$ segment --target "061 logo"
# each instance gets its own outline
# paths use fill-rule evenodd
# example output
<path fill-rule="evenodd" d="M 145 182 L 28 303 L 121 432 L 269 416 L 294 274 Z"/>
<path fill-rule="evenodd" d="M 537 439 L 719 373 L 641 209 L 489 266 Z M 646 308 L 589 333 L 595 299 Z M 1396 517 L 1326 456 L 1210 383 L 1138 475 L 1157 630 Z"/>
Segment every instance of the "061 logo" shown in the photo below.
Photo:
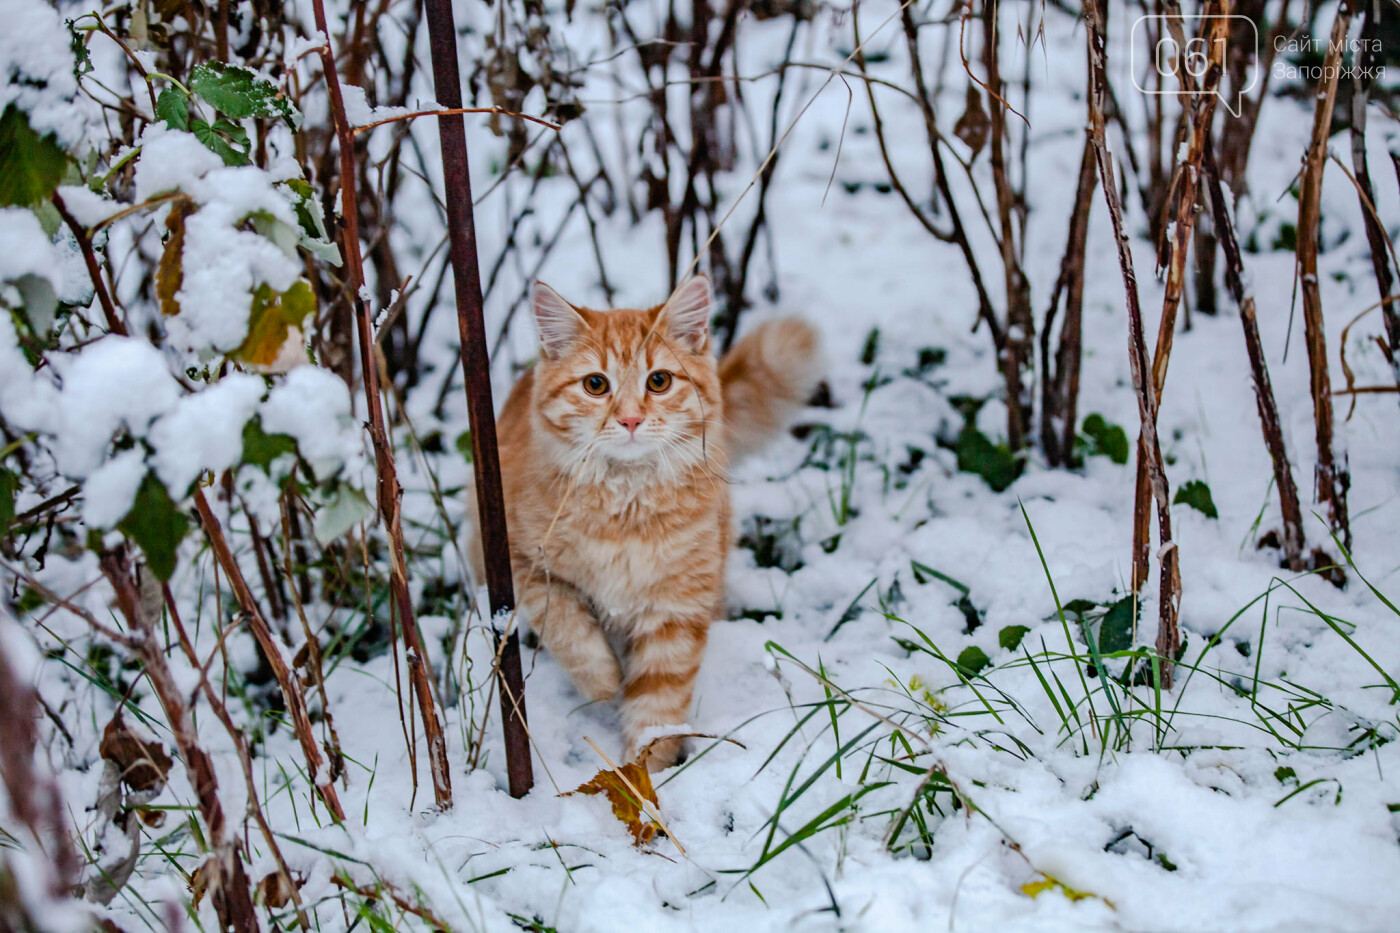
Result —
<path fill-rule="evenodd" d="M 1142 15 L 1133 25 L 1130 41 L 1130 68 L 1134 86 L 1145 95 L 1192 96 L 1191 84 L 1200 82 L 1207 72 L 1213 52 L 1224 53 L 1224 45 L 1233 27 L 1235 36 L 1245 36 L 1244 42 L 1253 42 L 1253 55 L 1249 56 L 1244 78 L 1239 87 L 1217 86 L 1216 94 L 1223 106 L 1235 117 L 1240 116 L 1242 99 L 1258 82 L 1258 33 L 1256 25 L 1249 17 L 1237 15 L 1193 14 Z M 1149 71 L 1159 75 L 1159 87 L 1144 87 Z M 1220 35 L 1210 38 L 1220 20 L 1226 21 Z M 1220 44 L 1220 49 L 1211 49 L 1212 42 Z M 1145 55 L 1149 58 L 1144 64 L 1141 59 Z M 1183 36 L 1180 42 L 1174 34 Z M 1247 28 L 1234 28 L 1241 24 Z"/>

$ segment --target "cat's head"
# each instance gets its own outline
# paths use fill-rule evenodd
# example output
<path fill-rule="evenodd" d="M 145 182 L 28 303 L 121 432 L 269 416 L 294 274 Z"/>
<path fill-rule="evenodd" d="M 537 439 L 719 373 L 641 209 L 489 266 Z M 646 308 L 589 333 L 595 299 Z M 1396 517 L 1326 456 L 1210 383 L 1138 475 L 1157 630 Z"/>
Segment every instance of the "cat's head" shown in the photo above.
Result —
<path fill-rule="evenodd" d="M 709 323 L 713 310 L 713 293 L 708 279 L 701 274 L 683 282 L 666 303 L 649 309 L 597 311 L 573 306 L 545 284 L 536 282 L 532 303 L 540 335 L 540 357 L 534 371 L 535 424 L 562 465 L 571 465 L 585 459 L 638 466 L 651 465 L 664 472 L 704 462 L 715 462 L 720 455 L 721 390 L 716 363 L 709 345 Z"/>

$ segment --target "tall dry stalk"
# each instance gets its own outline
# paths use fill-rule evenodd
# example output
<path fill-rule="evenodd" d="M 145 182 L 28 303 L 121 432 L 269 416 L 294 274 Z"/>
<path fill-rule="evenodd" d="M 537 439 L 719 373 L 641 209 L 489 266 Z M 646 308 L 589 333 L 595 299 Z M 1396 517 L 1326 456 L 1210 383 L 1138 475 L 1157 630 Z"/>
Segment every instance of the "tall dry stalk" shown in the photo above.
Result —
<path fill-rule="evenodd" d="M 1088 224 L 1096 182 L 1094 146 L 1086 136 L 1064 255 L 1040 336 L 1042 367 L 1041 446 L 1051 466 L 1064 466 L 1072 463 L 1077 432 L 1079 387 L 1082 357 L 1082 318 Z M 1063 296 L 1064 317 L 1053 358 L 1049 347 L 1052 329 Z"/>
<path fill-rule="evenodd" d="M 102 553 L 101 568 L 114 591 L 118 608 L 133 635 L 124 642 L 141 660 L 144 673 L 163 710 L 195 793 L 198 810 L 205 824 L 210 853 L 201 870 L 222 929 L 243 933 L 258 933 L 259 927 L 251 896 L 251 889 L 237 842 L 226 835 L 227 824 L 212 759 L 201 746 L 189 708 L 167 662 L 162 640 L 157 634 L 153 615 L 145 609 L 124 547 Z"/>
<path fill-rule="evenodd" d="M 337 822 L 346 819 L 331 774 L 324 768 L 324 761 L 314 736 L 302 685 L 287 664 L 227 542 L 225 535 L 202 490 L 196 490 L 194 497 L 196 508 L 215 557 L 228 579 L 236 600 L 250 629 L 272 669 L 282 693 L 287 713 L 306 760 L 309 779 Z"/>
<path fill-rule="evenodd" d="M 1327 504 L 1329 525 L 1333 533 L 1339 535 L 1346 546 L 1350 546 L 1347 494 L 1350 481 L 1344 455 L 1340 466 L 1334 447 L 1333 409 L 1324 320 L 1318 277 L 1318 239 L 1320 222 L 1322 181 L 1328 157 L 1327 146 L 1337 92 L 1341 59 L 1353 12 L 1351 0 L 1339 1 L 1317 91 L 1311 140 L 1305 156 L 1300 186 L 1297 232 L 1297 256 L 1304 311 L 1305 339 L 1308 353 L 1317 453 L 1315 480 L 1317 497 Z"/>
<path fill-rule="evenodd" d="M 1129 361 L 1141 422 L 1141 444 L 1146 454 L 1151 491 L 1158 507 L 1159 532 L 1162 542 L 1158 632 L 1156 647 L 1159 658 L 1162 687 L 1170 689 L 1173 678 L 1173 665 L 1177 643 L 1177 612 L 1180 589 L 1176 547 L 1172 539 L 1167 484 L 1156 428 L 1157 396 L 1153 388 L 1136 277 L 1129 241 L 1124 226 L 1122 210 L 1106 140 L 1105 113 L 1107 52 L 1097 0 L 1087 0 L 1084 11 L 1089 58 L 1090 139 L 1094 147 L 1100 181 L 1117 243 L 1117 254 L 1124 283 L 1128 316 Z"/>
<path fill-rule="evenodd" d="M 1176 199 L 1174 220 L 1169 229 L 1169 252 L 1162 313 L 1152 365 L 1151 384 L 1156 406 L 1160 406 L 1176 328 L 1176 320 L 1184 288 L 1186 264 L 1199 201 L 1201 163 L 1212 137 L 1212 125 L 1220 80 L 1224 69 L 1229 6 L 1228 0 L 1208 0 L 1204 9 L 1202 36 L 1207 42 L 1207 64 L 1199 86 L 1188 69 L 1186 40 L 1179 20 L 1165 19 L 1179 53 L 1177 72 L 1187 115 L 1187 159 L 1178 162 L 1172 187 Z M 1150 553 L 1150 511 L 1153 494 L 1149 454 L 1140 441 L 1137 451 L 1137 468 L 1134 507 L 1131 591 L 1139 592 L 1147 578 Z M 1175 617 L 1168 642 L 1176 646 Z M 1171 542 L 1165 536 L 1158 544 L 1166 552 Z M 1167 9 L 1179 12 L 1174 2 Z"/>
<path fill-rule="evenodd" d="M 1254 296 L 1246 290 L 1242 257 L 1230 214 L 1225 205 L 1226 194 L 1212 149 L 1205 151 L 1203 170 L 1218 236 L 1225 260 L 1225 281 L 1240 314 L 1262 432 L 1270 456 L 1279 497 L 1283 523 L 1282 540 L 1286 565 L 1295 572 L 1303 571 L 1306 565 L 1303 556 L 1305 541 L 1299 497 L 1286 450 L 1281 424 L 1258 328 Z"/>
<path fill-rule="evenodd" d="M 1367 109 L 1376 69 L 1375 44 L 1379 42 L 1378 33 L 1382 5 L 1380 0 L 1361 0 L 1361 18 L 1360 47 L 1356 55 L 1356 74 L 1351 103 L 1350 133 L 1352 164 L 1368 245 L 1380 295 L 1381 307 L 1392 368 L 1400 385 L 1400 305 L 1393 290 L 1394 284 L 1386 233 L 1379 220 L 1375 207 L 1376 200 L 1368 166 L 1366 137 Z"/>
<path fill-rule="evenodd" d="M 1000 9 L 999 0 L 984 0 L 982 15 L 983 29 L 983 57 L 988 95 L 987 109 L 989 120 L 990 156 L 999 228 L 998 240 L 1003 268 L 1007 306 L 1006 313 L 1005 344 L 999 355 L 1006 387 L 1008 415 L 1007 442 L 1012 451 L 1021 450 L 1030 436 L 1033 407 L 1032 373 L 1035 326 L 1031 308 L 1030 284 L 1021 264 L 1021 245 L 1017 241 L 1016 215 L 1023 215 L 1024 208 L 1008 177 L 1005 154 L 1008 106 L 1003 97 L 1005 87 L 1000 74 L 998 13 Z"/>

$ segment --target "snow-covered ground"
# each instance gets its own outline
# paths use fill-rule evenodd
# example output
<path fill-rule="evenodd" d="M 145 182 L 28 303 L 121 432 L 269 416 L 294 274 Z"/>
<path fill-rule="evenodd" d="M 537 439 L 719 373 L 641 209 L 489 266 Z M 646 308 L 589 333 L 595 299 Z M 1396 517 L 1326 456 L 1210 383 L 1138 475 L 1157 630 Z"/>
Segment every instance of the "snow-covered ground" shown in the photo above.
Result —
<path fill-rule="evenodd" d="M 486 730 L 480 769 L 467 772 L 466 739 L 487 698 L 463 697 L 446 709 L 456 802 L 450 813 L 432 811 L 426 755 L 420 752 L 414 804 L 390 653 L 334 670 L 327 689 L 348 764 L 343 826 L 317 824 L 293 737 L 276 727 L 256 762 L 264 805 L 323 930 L 351 925 L 334 900 L 333 871 L 415 892 L 440 920 L 460 930 L 1386 930 L 1400 918 L 1400 768 L 1394 676 L 1400 675 L 1400 616 L 1374 593 L 1400 594 L 1400 413 L 1391 395 L 1338 399 L 1339 435 L 1352 472 L 1353 560 L 1346 588 L 1279 570 L 1279 553 L 1254 543 L 1280 521 L 1236 312 L 1222 291 L 1221 314 L 1178 334 L 1159 421 L 1171 486 L 1207 481 L 1219 518 L 1176 505 L 1185 649 L 1172 692 L 1103 683 L 1126 663 L 1093 664 L 1075 613 L 1057 614 L 1057 600 L 1113 604 L 1128 588 L 1133 468 L 1091 455 L 1079 471 L 1049 469 L 1033 455 L 1023 476 L 1002 493 L 956 467 L 957 399 L 994 396 L 1000 387 L 986 330 L 973 331 L 977 300 L 957 247 L 934 241 L 888 190 L 863 91 L 813 70 L 793 79 L 782 108 L 784 125 L 819 91 L 787 140 L 769 204 L 779 299 L 746 313 L 743 327 L 780 314 L 805 314 L 824 334 L 833 407 L 806 410 L 800 431 L 733 472 L 736 529 L 751 543 L 730 555 L 729 618 L 713 625 L 692 716 L 696 752 L 684 766 L 656 776 L 661 814 L 672 834 L 639 849 L 601 797 L 557 796 L 587 780 L 621 749 L 615 710 L 584 704 L 547 653 L 524 651 L 536 789 L 520 801 L 507 796 L 497 719 Z M 1311 113 L 1292 99 L 1269 99 L 1264 108 L 1238 219 L 1242 241 L 1255 232 L 1265 251 L 1245 254 L 1310 544 L 1341 557 L 1312 505 L 1314 444 L 1301 314 L 1292 314 L 1293 254 L 1267 246 L 1297 208 L 1287 191 L 1310 131 Z M 1047 7 L 1043 48 L 1003 42 L 1006 75 L 1032 57 L 1026 262 L 1038 318 L 1059 270 L 1083 136 L 1084 30 L 1069 16 Z M 1122 282 L 1101 194 L 1096 192 L 1087 252 L 1081 417 L 1094 413 L 1136 435 Z M 1342 328 L 1376 296 L 1352 184 L 1330 168 L 1324 188 L 1321 284 L 1336 384 Z M 75 823 L 88 826 L 101 772 L 90 765 L 110 703 L 50 662 L 38 685 L 47 702 L 93 704 L 72 750 L 47 744 Z M 621 211 L 600 222 L 604 259 L 623 304 L 665 297 L 664 233 L 655 217 L 634 229 Z M 185 897 L 183 879 L 148 845 L 130 892 L 109 907 L 124 930 L 160 926 L 146 905 Z M 577 303 L 602 303 L 587 226 L 574 220 L 540 275 Z M 927 197 L 928 156 L 915 105 L 896 94 L 879 97 L 901 176 Z M 422 457 L 400 457 L 407 524 L 420 542 L 443 530 Z M 903 36 L 887 2 L 861 12 L 867 47 L 889 53 L 872 74 L 907 80 Z M 1391 381 L 1375 313 L 1352 329 L 1346 349 L 1359 386 Z M 1124 199 L 1150 335 L 1162 298 L 1135 190 Z M 762 74 L 780 61 L 788 24 L 750 22 L 740 45 L 739 73 Z M 459 392 L 434 419 L 435 379 L 406 401 L 417 432 L 455 438 L 467 425 Z M 823 12 L 800 54 L 831 66 L 849 53 L 849 25 Z M 173 585 L 188 620 L 216 607 L 208 570 L 183 568 Z M 477 208 L 485 264 L 507 231 L 506 185 Z M 954 180 L 998 307 L 998 261 L 961 176 Z M 480 684 L 492 650 L 476 617 L 453 667 Z M 456 321 L 440 312 L 429 323 L 424 353 L 444 369 L 455 349 Z M 69 593 L 96 575 L 90 558 L 51 562 L 45 579 Z M 207 724 L 228 799 L 241 799 L 239 763 Z M 571 34 L 581 60 L 607 51 L 597 21 L 582 16 Z M 461 488 L 471 466 L 449 452 L 430 463 L 442 489 Z M 436 243 L 442 224 L 426 199 L 419 216 L 400 218 L 419 243 Z M 488 333 L 500 322 L 525 273 L 520 269 L 488 302 Z M 989 438 L 1004 434 L 1005 407 L 992 397 L 975 416 Z M 597 78 L 580 95 L 599 111 L 624 94 Z M 1152 644 L 1158 606 L 1145 595 L 1135 644 Z M 179 770 L 160 803 L 187 807 L 194 796 Z M 530 358 L 533 330 L 520 314 L 509 351 Z M 426 643 L 437 649 L 455 620 L 423 617 Z M 940 102 L 945 133 L 962 107 L 961 81 Z M 955 664 L 974 645 L 991 661 L 973 678 Z M 1379 216 L 1400 218 L 1395 187 L 1381 179 Z M 274 865 L 253 833 L 250 875 L 262 878 Z M 751 155 L 723 184 L 737 197 L 757 163 Z M 541 205 L 572 196 L 563 177 L 542 187 Z M 233 641 L 234 667 L 253 667 L 252 642 Z M 503 399 L 512 361 L 499 359 L 494 376 Z M 477 192 L 494 180 L 476 150 Z M 207 623 L 195 636 L 203 655 L 217 640 Z M 435 152 L 435 128 L 423 120 L 414 131 Z M 450 581 L 461 567 L 449 548 L 440 569 Z M 973 172 L 989 191 L 986 153 Z M 392 924 L 423 923 L 385 907 Z"/>

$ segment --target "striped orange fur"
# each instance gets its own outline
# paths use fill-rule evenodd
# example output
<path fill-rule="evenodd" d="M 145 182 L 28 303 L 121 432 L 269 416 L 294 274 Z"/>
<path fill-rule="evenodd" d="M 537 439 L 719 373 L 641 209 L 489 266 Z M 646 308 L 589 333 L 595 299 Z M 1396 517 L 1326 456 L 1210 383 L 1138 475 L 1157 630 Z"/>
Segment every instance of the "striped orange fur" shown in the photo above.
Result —
<path fill-rule="evenodd" d="M 648 309 L 597 311 L 573 306 L 540 282 L 532 299 L 541 337 L 539 362 L 514 387 L 497 422 L 517 602 L 544 644 L 586 698 L 606 701 L 620 693 L 627 752 L 634 755 L 646 729 L 686 722 L 711 620 L 724 616 L 723 584 L 731 534 L 727 466 L 730 454 L 748 453 L 778 431 L 814 388 L 818 339 L 801 319 L 775 320 L 756 329 L 719 362 L 710 350 L 708 328 L 713 302 L 709 281 L 701 275 L 685 281 L 665 304 Z M 647 764 L 654 770 L 675 763 L 684 751 L 680 738 L 652 744 Z M 473 534 L 474 562 L 480 569 L 479 545 Z"/>

